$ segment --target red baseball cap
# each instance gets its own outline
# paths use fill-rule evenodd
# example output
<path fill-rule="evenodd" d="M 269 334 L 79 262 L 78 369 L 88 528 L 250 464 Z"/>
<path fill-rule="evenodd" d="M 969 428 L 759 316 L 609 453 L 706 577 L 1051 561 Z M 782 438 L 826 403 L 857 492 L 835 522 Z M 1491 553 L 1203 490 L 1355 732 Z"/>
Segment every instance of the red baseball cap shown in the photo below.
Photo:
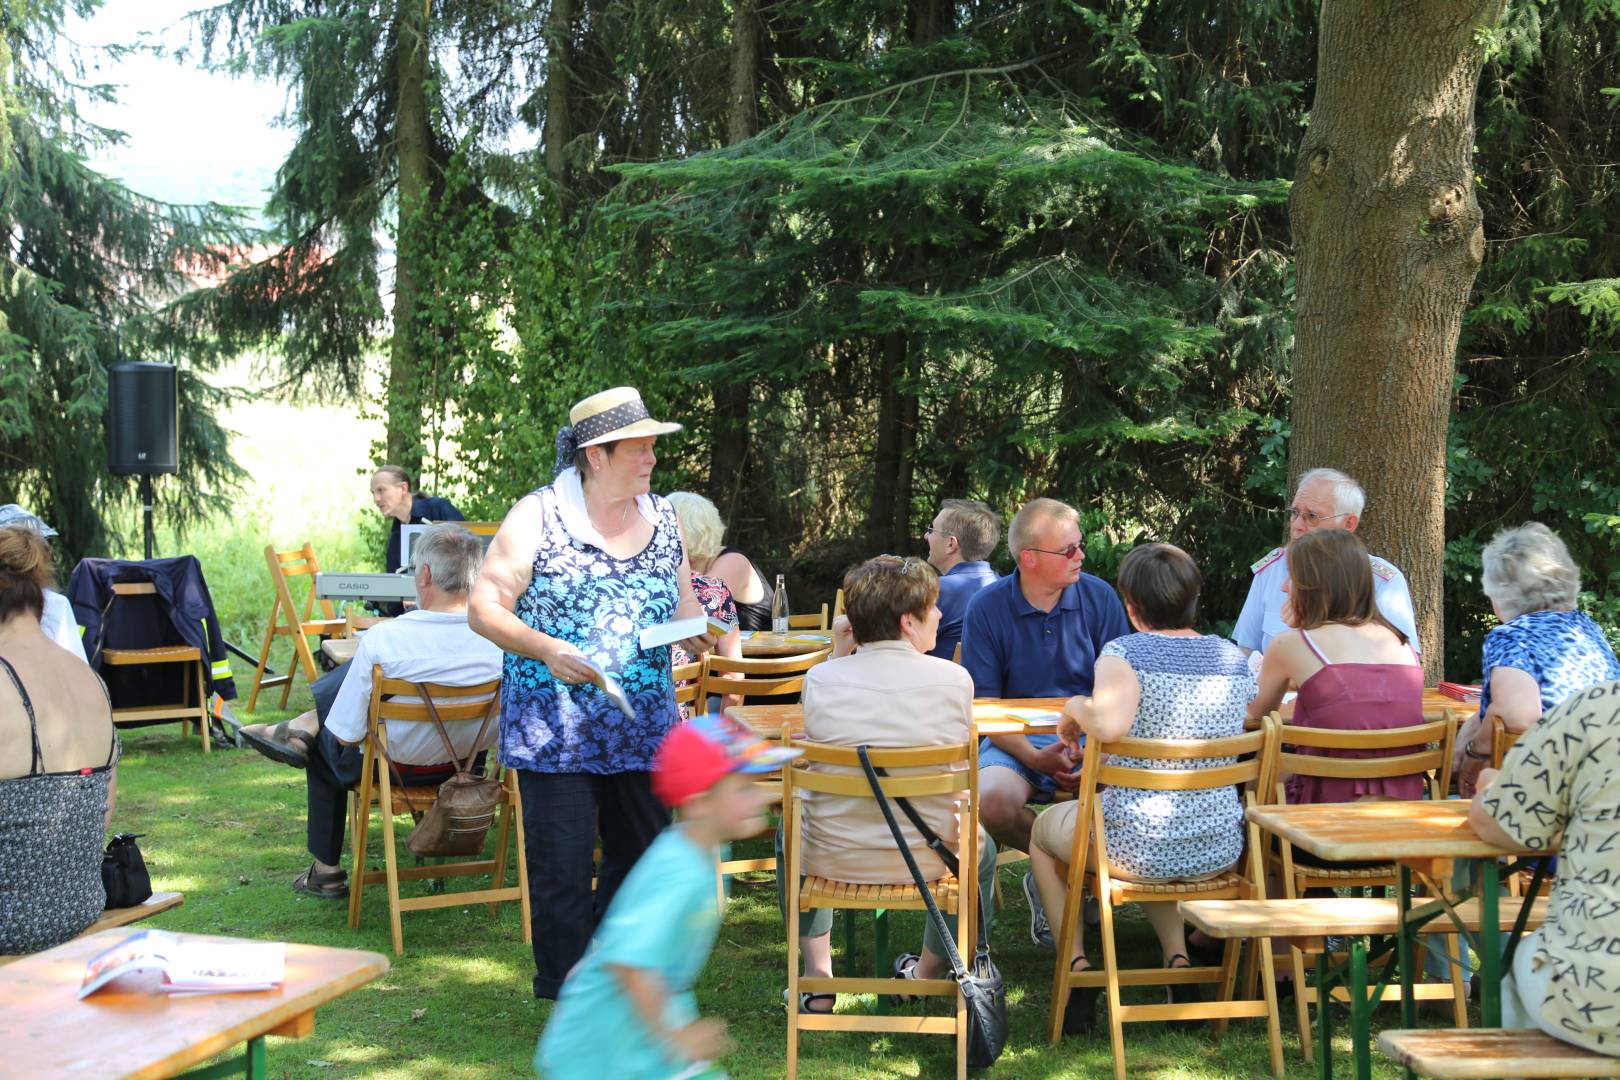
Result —
<path fill-rule="evenodd" d="M 772 772 L 801 755 L 802 751 L 768 743 L 743 724 L 722 715 L 703 715 L 676 726 L 667 734 L 656 755 L 651 783 L 654 794 L 668 807 L 676 808 L 691 798 L 708 790 L 725 775 L 734 772 L 760 774 Z"/>

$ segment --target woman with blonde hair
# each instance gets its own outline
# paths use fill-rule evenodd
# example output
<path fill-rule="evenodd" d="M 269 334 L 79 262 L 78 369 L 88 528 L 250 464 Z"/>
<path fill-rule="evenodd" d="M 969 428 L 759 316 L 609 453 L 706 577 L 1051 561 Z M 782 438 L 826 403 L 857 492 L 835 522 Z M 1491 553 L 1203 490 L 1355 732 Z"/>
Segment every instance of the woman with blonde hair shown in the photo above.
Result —
<path fill-rule="evenodd" d="M 738 658 L 742 656 L 737 606 L 730 590 L 722 580 L 703 572 L 719 549 L 724 530 L 717 509 L 710 500 L 694 492 L 678 491 L 666 496 L 676 514 L 687 548 L 693 592 L 708 616 L 733 625 L 733 629 L 718 639 L 714 652 L 725 657 Z M 673 666 L 678 668 L 697 659 L 677 643 L 671 652 Z M 688 719 L 688 706 L 681 704 L 682 719 Z M 741 699 L 734 697 L 725 704 L 739 703 Z"/>
<path fill-rule="evenodd" d="M 111 815 L 119 746 L 105 690 L 89 666 L 43 635 L 40 623 L 44 605 L 43 590 L 53 584 L 50 550 L 43 536 L 28 527 L 0 527 L 0 954 L 25 954 L 47 949 L 77 935 L 98 918 L 106 902 L 100 875 L 104 835 Z"/>

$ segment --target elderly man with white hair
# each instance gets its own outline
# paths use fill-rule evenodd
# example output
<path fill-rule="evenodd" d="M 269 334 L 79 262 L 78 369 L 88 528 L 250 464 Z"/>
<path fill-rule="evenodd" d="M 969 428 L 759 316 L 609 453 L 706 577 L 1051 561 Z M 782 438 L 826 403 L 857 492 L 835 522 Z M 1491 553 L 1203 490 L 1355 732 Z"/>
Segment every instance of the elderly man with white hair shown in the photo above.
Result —
<path fill-rule="evenodd" d="M 1500 718 L 1508 732 L 1524 733 L 1552 708 L 1592 686 L 1620 679 L 1620 664 L 1598 624 L 1576 608 L 1581 576 L 1561 538 L 1545 525 L 1533 522 L 1498 532 L 1482 552 L 1482 586 L 1501 624 L 1488 633 L 1482 651 L 1482 690 L 1480 711 L 1460 730 L 1457 744 L 1459 791 L 1472 796 L 1477 777 L 1490 758 L 1494 719 Z"/>
<path fill-rule="evenodd" d="M 1355 480 L 1336 469 L 1318 468 L 1301 474 L 1288 512 L 1291 541 L 1319 528 L 1341 528 L 1355 532 L 1365 505 L 1365 492 Z M 1282 619 L 1281 611 L 1289 578 L 1285 547 L 1277 547 L 1252 565 L 1253 582 L 1231 638 L 1249 653 L 1263 653 L 1273 638 L 1289 629 Z M 1371 556 L 1376 604 L 1386 619 L 1404 634 L 1416 651 L 1420 646 L 1408 584 L 1399 568 L 1380 557 Z"/>

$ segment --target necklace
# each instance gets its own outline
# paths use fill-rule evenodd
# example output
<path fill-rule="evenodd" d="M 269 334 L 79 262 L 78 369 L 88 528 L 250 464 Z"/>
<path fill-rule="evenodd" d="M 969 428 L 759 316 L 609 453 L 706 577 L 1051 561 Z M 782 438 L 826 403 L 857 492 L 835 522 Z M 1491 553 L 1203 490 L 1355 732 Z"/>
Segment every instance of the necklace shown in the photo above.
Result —
<path fill-rule="evenodd" d="M 605 538 L 622 532 L 628 517 L 628 513 L 633 500 L 627 500 L 619 519 L 611 533 L 598 522 L 594 512 L 590 513 L 591 520 L 601 534 Z"/>

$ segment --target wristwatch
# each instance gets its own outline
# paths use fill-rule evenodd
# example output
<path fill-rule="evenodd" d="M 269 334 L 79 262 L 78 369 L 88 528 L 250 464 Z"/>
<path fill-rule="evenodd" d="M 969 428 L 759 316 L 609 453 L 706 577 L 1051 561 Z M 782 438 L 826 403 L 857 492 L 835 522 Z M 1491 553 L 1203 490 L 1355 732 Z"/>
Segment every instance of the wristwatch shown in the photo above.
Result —
<path fill-rule="evenodd" d="M 1471 742 L 1464 745 L 1464 752 L 1465 756 L 1471 759 L 1489 761 L 1492 755 L 1489 751 L 1483 752 L 1476 752 Z"/>

